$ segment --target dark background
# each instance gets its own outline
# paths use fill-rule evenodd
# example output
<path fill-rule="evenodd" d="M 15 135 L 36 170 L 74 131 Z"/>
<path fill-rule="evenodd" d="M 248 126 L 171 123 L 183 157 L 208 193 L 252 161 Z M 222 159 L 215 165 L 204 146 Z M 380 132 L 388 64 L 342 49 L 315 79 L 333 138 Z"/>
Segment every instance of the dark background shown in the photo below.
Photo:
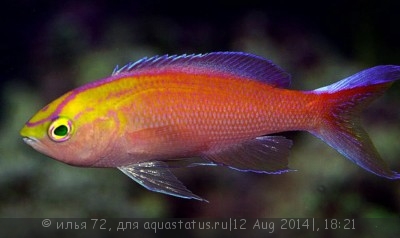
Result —
<path fill-rule="evenodd" d="M 236 3 L 229 1 L 189 1 L 185 2 L 145 0 L 133 1 L 41 1 L 17 0 L 2 4 L 0 18 L 1 40 L 1 78 L 0 199 L 0 217 L 344 217 L 398 217 L 400 213 L 400 183 L 377 177 L 352 164 L 317 139 L 306 133 L 286 133 L 295 142 L 290 159 L 292 168 L 297 168 L 297 172 L 278 176 L 242 173 L 223 168 L 193 168 L 176 170 L 176 175 L 195 193 L 207 199 L 209 203 L 181 199 L 147 191 L 116 170 L 75 168 L 50 159 L 23 144 L 18 132 L 27 119 L 47 103 L 74 87 L 109 75 L 117 63 L 121 65 L 141 58 L 158 54 L 203 53 L 213 51 L 246 51 L 271 59 L 292 74 L 292 88 L 309 90 L 329 84 L 366 68 L 382 64 L 400 64 L 399 1 L 298 1 L 294 2 L 249 0 Z M 393 169 L 400 170 L 399 136 L 400 132 L 399 83 L 395 83 L 390 90 L 364 113 L 364 125 L 382 156 Z"/>

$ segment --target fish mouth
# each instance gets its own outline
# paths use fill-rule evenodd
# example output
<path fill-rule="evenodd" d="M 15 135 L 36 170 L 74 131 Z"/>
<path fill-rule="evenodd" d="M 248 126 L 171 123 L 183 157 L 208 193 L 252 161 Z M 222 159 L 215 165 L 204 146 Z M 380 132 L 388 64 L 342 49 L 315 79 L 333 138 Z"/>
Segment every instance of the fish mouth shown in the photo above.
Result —
<path fill-rule="evenodd" d="M 23 139 L 22 137 L 23 141 L 29 145 L 37 143 L 38 141 L 36 138 L 32 137 L 23 137 Z"/>
<path fill-rule="evenodd" d="M 34 149 L 42 153 L 46 153 L 47 150 L 45 144 L 44 145 L 41 141 L 34 137 L 22 137 L 23 141 Z"/>

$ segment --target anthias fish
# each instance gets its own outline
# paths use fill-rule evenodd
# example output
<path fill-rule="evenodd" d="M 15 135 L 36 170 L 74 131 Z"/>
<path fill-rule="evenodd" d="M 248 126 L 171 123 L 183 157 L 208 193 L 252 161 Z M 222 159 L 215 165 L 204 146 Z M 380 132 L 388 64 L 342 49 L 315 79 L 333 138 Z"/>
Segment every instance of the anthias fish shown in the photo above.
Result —
<path fill-rule="evenodd" d="M 28 121 L 21 131 L 24 141 L 38 151 L 67 164 L 86 167 L 115 167 L 149 190 L 189 199 L 205 200 L 187 189 L 170 171 L 171 162 L 187 161 L 191 158 L 201 158 L 201 162 L 185 163 L 177 166 L 206 165 L 224 166 L 241 171 L 271 174 L 279 174 L 290 171 L 288 167 L 288 156 L 292 142 L 284 137 L 270 134 L 287 131 L 308 131 L 325 142 L 351 161 L 368 171 L 389 179 L 400 179 L 400 173 L 391 170 L 378 154 L 369 137 L 359 124 L 359 114 L 370 102 L 382 94 L 395 80 L 400 79 L 400 66 L 388 65 L 378 66 L 362 71 L 331 85 L 311 91 L 289 90 L 290 75 L 267 59 L 252 54 L 237 52 L 216 52 L 207 54 L 160 56 L 145 58 L 120 68 L 115 68 L 111 76 L 85 85 L 66 93 L 43 108 Z"/>

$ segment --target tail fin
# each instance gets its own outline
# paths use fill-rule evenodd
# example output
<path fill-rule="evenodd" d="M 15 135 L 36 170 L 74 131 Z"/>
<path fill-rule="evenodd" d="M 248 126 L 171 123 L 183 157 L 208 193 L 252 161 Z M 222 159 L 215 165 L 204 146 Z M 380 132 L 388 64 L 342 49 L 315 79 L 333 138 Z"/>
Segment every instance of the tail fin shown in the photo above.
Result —
<path fill-rule="evenodd" d="M 360 72 L 331 85 L 314 90 L 315 93 L 320 94 L 326 97 L 328 105 L 324 105 L 322 116 L 323 118 L 319 127 L 311 132 L 353 162 L 365 169 L 377 175 L 391 179 L 400 179 L 400 173 L 390 170 L 387 165 L 382 159 L 375 148 L 368 135 L 360 125 L 360 113 L 367 105 L 379 96 L 383 94 L 386 89 L 390 87 L 391 83 L 400 78 L 400 66 L 387 65 L 374 67 Z"/>

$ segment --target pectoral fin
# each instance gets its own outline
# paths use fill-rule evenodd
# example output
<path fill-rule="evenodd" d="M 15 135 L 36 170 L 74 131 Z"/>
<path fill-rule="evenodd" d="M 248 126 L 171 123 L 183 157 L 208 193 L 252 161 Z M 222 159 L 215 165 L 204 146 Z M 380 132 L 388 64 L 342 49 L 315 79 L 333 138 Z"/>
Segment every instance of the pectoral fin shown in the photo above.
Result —
<path fill-rule="evenodd" d="M 281 136 L 265 136 L 261 137 L 258 137 L 252 140 L 241 143 L 224 149 L 219 151 L 211 151 L 206 153 L 203 157 L 219 165 L 223 165 L 241 171 L 248 172 L 248 171 L 260 173 L 275 174 L 279 174 L 291 171 L 288 167 L 288 157 L 290 148 L 292 145 L 292 141 Z"/>
<path fill-rule="evenodd" d="M 135 181 L 147 189 L 152 191 L 183 198 L 190 199 L 194 199 L 208 202 L 208 201 L 194 194 L 189 190 L 173 175 L 169 169 L 168 165 L 164 162 L 158 161 L 148 161 L 150 162 L 145 162 L 118 167 L 118 169 Z"/>

